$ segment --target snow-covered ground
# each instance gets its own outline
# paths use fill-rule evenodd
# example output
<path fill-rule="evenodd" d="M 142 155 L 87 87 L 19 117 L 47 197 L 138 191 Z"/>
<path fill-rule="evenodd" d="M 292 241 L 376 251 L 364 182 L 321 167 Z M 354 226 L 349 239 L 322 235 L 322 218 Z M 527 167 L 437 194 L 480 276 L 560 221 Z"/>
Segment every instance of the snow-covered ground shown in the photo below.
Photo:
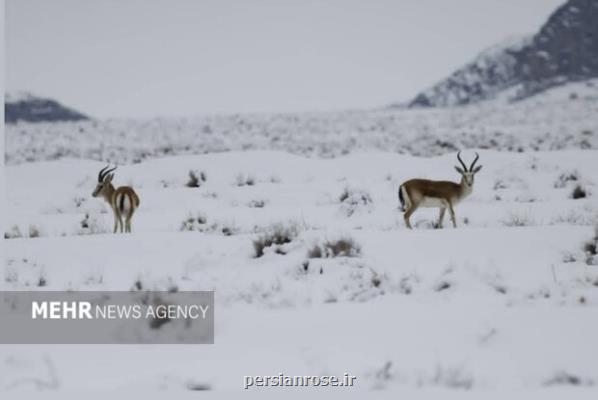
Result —
<path fill-rule="evenodd" d="M 559 86 L 539 95 L 514 103 L 507 102 L 514 93 L 508 93 L 495 100 L 465 107 L 426 109 L 412 109 L 396 108 L 358 111 L 282 114 L 231 115 L 145 120 L 96 120 L 80 122 L 58 123 L 18 124 L 6 126 L 6 163 L 11 164 L 66 158 L 77 158 L 129 164 L 159 157 L 245 150 L 278 150 L 311 157 L 334 157 L 357 151 L 381 150 L 413 155 L 429 156 L 450 153 L 462 148 L 481 148 L 505 151 L 525 151 L 575 149 L 598 149 L 598 79 Z"/>
<path fill-rule="evenodd" d="M 0 287 L 5 290 L 128 290 L 139 284 L 148 289 L 216 290 L 216 345 L 176 346 L 0 346 L 0 389 L 9 390 L 11 397 L 44 390 L 60 399 L 125 394 L 166 396 L 163 389 L 194 397 L 190 388 L 208 387 L 217 392 L 260 395 L 291 391 L 277 388 L 243 390 L 243 375 L 357 375 L 355 389 L 308 389 L 332 397 L 376 388 L 405 398 L 458 397 L 467 393 L 473 398 L 551 398 L 595 396 L 598 383 L 598 268 L 582 247 L 594 236 L 593 224 L 598 213 L 597 194 L 598 150 L 573 150 L 513 153 L 477 149 L 483 169 L 477 176 L 473 194 L 456 208 L 459 228 L 432 229 L 437 210 L 418 210 L 411 219 L 417 229 L 407 230 L 397 209 L 397 185 L 412 176 L 457 180 L 455 153 L 423 158 L 371 150 L 330 159 L 316 159 L 275 151 L 250 151 L 167 157 L 119 166 L 114 182 L 134 186 L 142 201 L 130 235 L 113 235 L 107 206 L 91 196 L 102 162 L 77 159 L 32 162 L 6 167 L 6 255 Z M 352 257 L 313 258 L 314 248 L 339 239 L 353 239 Z M 290 232 L 291 242 L 264 248 L 264 256 L 255 257 L 254 242 L 276 229 Z M 207 177 L 198 188 L 186 187 L 190 169 Z M 16 138 L 7 137 L 8 161 L 15 153 Z M 586 197 L 571 198 L 578 185 Z M 578 128 L 596 121 L 577 120 Z M 467 149 L 463 156 L 470 158 L 476 149 Z"/>

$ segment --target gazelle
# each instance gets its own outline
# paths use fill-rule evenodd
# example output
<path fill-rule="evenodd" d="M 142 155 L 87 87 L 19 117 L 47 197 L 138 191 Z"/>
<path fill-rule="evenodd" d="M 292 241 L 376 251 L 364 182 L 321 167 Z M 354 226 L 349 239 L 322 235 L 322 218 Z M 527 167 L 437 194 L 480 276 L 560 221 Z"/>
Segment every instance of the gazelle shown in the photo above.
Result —
<path fill-rule="evenodd" d="M 455 166 L 456 171 L 462 176 L 460 183 L 448 181 L 437 181 L 422 179 L 412 179 L 405 182 L 399 187 L 398 195 L 401 205 L 401 211 L 404 211 L 404 218 L 407 228 L 412 229 L 409 218 L 419 207 L 436 208 L 440 208 L 438 227 L 442 227 L 443 220 L 446 209 L 448 208 L 453 226 L 456 228 L 456 222 L 454 208 L 455 205 L 469 195 L 472 191 L 475 175 L 483 166 L 474 167 L 479 158 L 478 153 L 468 169 L 462 160 L 459 151 L 457 158 L 462 167 Z"/>
<path fill-rule="evenodd" d="M 114 176 L 113 172 L 117 167 L 108 170 L 109 165 L 99 171 L 98 178 L 98 182 L 96 187 L 92 194 L 93 197 L 102 196 L 110 206 L 114 214 L 114 233 L 116 233 L 119 226 L 121 234 L 123 231 L 123 215 L 125 219 L 124 228 L 125 232 L 131 232 L 131 220 L 134 213 L 140 203 L 139 198 L 131 186 L 123 186 L 116 188 L 111 183 Z"/>

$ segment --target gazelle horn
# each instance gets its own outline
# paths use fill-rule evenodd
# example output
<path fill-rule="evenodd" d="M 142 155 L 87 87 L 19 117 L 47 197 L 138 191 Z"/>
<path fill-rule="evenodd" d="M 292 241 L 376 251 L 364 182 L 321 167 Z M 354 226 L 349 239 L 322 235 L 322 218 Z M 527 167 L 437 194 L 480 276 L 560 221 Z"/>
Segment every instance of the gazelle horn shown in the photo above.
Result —
<path fill-rule="evenodd" d="M 464 170 L 464 171 L 468 171 L 468 170 L 465 164 L 462 160 L 460 156 L 460 152 L 461 154 L 460 150 L 457 155 L 458 160 L 462 166 Z"/>
<path fill-rule="evenodd" d="M 99 182 L 102 182 L 105 177 L 106 176 L 110 173 L 114 171 L 117 167 L 115 165 L 115 167 L 111 169 L 107 169 L 111 166 L 108 165 L 99 172 L 98 179 Z"/>
<path fill-rule="evenodd" d="M 473 169 L 475 165 L 479 158 L 479 155 L 476 151 L 476 156 L 470 167 L 469 171 L 473 171 Z"/>

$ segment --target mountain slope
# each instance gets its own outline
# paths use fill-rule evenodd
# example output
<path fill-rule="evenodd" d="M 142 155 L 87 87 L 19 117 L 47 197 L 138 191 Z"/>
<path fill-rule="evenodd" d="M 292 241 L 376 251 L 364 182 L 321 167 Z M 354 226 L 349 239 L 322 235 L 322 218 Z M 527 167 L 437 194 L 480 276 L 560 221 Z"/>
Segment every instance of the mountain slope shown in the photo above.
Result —
<path fill-rule="evenodd" d="M 30 122 L 45 122 L 68 121 L 76 121 L 89 119 L 87 116 L 77 111 L 64 106 L 56 101 L 51 99 L 37 97 L 27 93 L 20 93 L 16 94 L 7 94 L 5 97 L 5 123 L 15 123 L 19 121 Z"/>
<path fill-rule="evenodd" d="M 468 104 L 497 97 L 499 93 L 509 89 L 508 100 L 513 101 L 528 97 L 556 85 L 598 77 L 598 9 L 598 0 L 570 0 L 552 14 L 539 32 L 530 38 L 521 38 L 503 43 L 483 52 L 473 61 L 469 63 L 429 89 L 419 94 L 409 103 L 409 107 L 442 107 Z"/>

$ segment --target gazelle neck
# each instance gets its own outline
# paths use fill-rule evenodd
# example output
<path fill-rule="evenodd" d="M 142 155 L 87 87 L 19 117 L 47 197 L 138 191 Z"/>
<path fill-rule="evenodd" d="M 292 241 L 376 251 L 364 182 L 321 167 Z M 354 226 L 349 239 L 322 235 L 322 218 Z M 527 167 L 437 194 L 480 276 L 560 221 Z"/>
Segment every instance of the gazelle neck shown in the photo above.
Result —
<path fill-rule="evenodd" d="M 115 189 L 114 187 L 110 182 L 104 189 L 102 192 L 103 197 L 110 205 L 112 201 L 112 197 L 115 191 Z"/>

